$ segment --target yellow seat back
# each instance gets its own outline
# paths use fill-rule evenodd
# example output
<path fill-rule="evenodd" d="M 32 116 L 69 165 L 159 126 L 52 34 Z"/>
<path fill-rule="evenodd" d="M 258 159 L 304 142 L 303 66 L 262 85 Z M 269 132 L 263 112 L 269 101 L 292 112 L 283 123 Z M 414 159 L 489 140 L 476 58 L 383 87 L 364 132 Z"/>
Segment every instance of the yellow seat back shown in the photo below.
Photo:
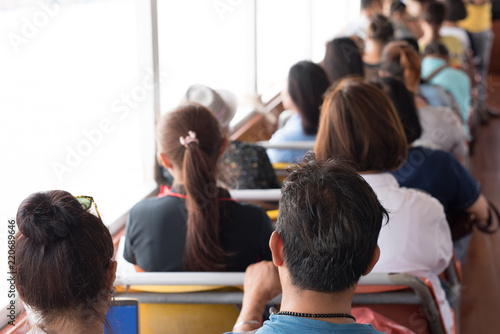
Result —
<path fill-rule="evenodd" d="M 145 334 L 168 333 L 177 334 L 188 333 L 219 334 L 230 331 L 235 323 L 239 313 L 237 306 L 225 304 L 178 304 L 156 303 L 139 303 L 139 315 L 140 333 Z M 131 285 L 126 290 L 124 286 L 114 286 L 118 296 L 122 293 L 160 293 L 164 294 L 173 293 L 183 293 L 207 291 L 214 292 L 227 292 L 242 291 L 237 287 L 211 286 L 171 286 L 167 285 L 163 286 L 153 285 Z"/>
<path fill-rule="evenodd" d="M 231 305 L 199 304 L 145 304 L 141 303 L 139 307 L 140 334 L 155 334 L 160 333 L 179 334 L 190 333 L 219 334 L 230 331 L 234 325 L 238 316 L 239 312 L 235 306 Z"/>

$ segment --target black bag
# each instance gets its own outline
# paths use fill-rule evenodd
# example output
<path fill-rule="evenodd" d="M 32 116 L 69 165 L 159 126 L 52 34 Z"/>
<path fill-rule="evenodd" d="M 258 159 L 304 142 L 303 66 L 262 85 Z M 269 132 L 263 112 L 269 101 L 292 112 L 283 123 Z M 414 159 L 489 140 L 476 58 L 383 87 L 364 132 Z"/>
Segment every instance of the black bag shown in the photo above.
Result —
<path fill-rule="evenodd" d="M 482 232 L 489 234 L 493 234 L 499 229 L 500 225 L 500 214 L 497 208 L 488 200 L 489 208 L 489 213 L 487 221 L 481 221 L 476 219 L 474 214 L 468 213 L 464 211 L 458 211 L 453 213 L 449 215 L 448 219 L 450 226 L 453 241 L 458 240 L 472 233 L 474 226 Z M 494 220 L 496 220 L 496 225 L 494 224 Z"/>

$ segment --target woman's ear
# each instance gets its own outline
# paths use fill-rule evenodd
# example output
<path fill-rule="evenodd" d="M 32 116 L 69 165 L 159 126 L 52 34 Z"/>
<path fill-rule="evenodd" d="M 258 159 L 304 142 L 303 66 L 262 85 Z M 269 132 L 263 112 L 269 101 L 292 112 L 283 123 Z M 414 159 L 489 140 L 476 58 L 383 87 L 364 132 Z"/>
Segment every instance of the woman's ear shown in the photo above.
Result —
<path fill-rule="evenodd" d="M 162 153 L 158 153 L 158 160 L 160 161 L 161 165 L 167 169 L 172 169 L 173 166 L 171 162 L 167 157 L 166 155 Z"/>
<path fill-rule="evenodd" d="M 112 260 L 108 266 L 106 275 L 107 283 L 106 281 L 106 286 L 110 291 L 113 287 L 113 285 L 116 278 L 117 262 L 118 261 Z"/>
<path fill-rule="evenodd" d="M 226 149 L 228 142 L 228 138 L 226 137 L 225 136 L 221 145 L 219 153 L 219 157 L 221 157 L 224 153 Z"/>

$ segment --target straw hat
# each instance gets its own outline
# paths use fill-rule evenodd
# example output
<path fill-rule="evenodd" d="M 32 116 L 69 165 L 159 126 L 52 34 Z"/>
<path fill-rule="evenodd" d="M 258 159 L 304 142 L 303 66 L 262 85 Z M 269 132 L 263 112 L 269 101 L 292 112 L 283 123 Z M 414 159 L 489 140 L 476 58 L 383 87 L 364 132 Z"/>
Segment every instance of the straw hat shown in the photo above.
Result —
<path fill-rule="evenodd" d="M 184 97 L 185 100 L 198 103 L 210 109 L 215 115 L 223 127 L 228 127 L 230 122 L 236 113 L 237 105 L 237 99 L 234 94 L 226 90 L 215 90 L 207 86 L 196 84 L 189 87 Z"/>

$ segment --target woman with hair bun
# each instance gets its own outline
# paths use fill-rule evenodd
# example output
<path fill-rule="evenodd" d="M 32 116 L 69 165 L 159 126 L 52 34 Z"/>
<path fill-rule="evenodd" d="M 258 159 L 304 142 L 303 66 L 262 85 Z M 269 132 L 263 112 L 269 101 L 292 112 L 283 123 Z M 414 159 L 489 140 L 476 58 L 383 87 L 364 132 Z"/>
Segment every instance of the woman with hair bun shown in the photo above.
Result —
<path fill-rule="evenodd" d="M 80 200 L 65 191 L 56 190 L 47 192 L 34 193 L 24 200 L 18 209 L 17 218 L 18 231 L 16 235 L 16 262 L 15 269 L 17 273 L 15 283 L 20 296 L 28 309 L 31 333 L 104 333 L 105 316 L 110 304 L 117 263 L 111 259 L 114 251 L 111 235 L 101 219 L 88 211 L 93 201 L 91 197 L 85 197 Z"/>
<path fill-rule="evenodd" d="M 245 271 L 247 266 L 260 260 L 271 260 L 271 255 L 268 242 L 273 229 L 272 224 L 263 209 L 250 205 L 244 205 L 231 199 L 228 191 L 218 186 L 218 175 L 217 164 L 228 142 L 218 121 L 212 112 L 204 106 L 192 102 L 183 105 L 163 116 L 158 123 L 156 136 L 158 149 L 157 156 L 160 163 L 172 173 L 174 179 L 171 191 L 162 197 L 152 198 L 141 201 L 132 209 L 127 223 L 124 256 L 126 260 L 136 265 L 136 269 L 147 271 Z"/>
<path fill-rule="evenodd" d="M 394 29 L 388 18 L 381 14 L 376 14 L 371 20 L 368 28 L 363 57 L 365 78 L 368 80 L 372 80 L 378 78 L 378 73 L 380 66 L 382 51 L 384 47 L 394 36 Z"/>

